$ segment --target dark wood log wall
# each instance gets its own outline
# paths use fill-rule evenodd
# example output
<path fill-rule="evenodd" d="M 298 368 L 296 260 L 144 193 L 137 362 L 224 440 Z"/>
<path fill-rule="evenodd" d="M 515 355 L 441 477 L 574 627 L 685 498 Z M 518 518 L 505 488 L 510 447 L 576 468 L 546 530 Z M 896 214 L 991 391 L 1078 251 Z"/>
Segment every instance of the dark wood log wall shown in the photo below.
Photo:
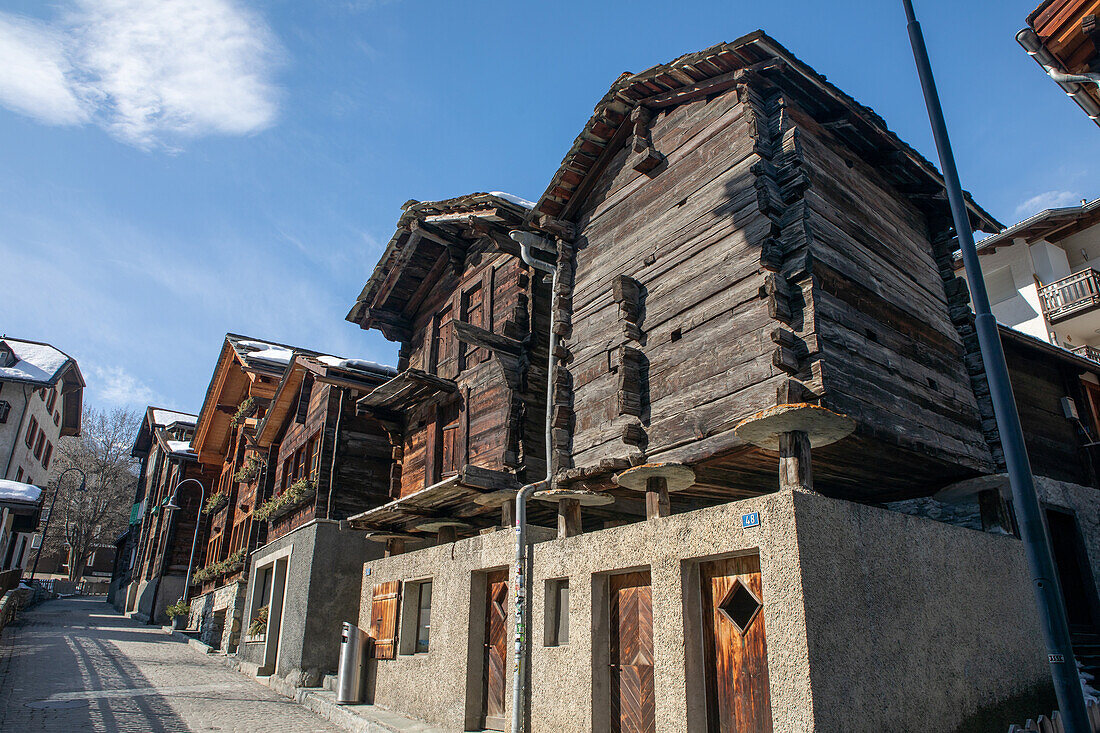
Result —
<path fill-rule="evenodd" d="M 1081 369 L 1009 339 L 1002 338 L 1011 381 L 1032 469 L 1034 474 L 1084 485 L 1097 485 L 1090 449 L 1083 446 L 1097 435 L 1097 427 L 1090 418 L 1088 399 L 1080 383 Z M 1060 399 L 1066 395 L 1075 401 L 1082 423 L 1092 432 L 1093 438 L 1085 436 L 1078 425 L 1065 417 Z"/>
<path fill-rule="evenodd" d="M 642 445 L 649 454 L 730 431 L 739 418 L 774 403 L 777 384 L 784 374 L 772 364 L 768 299 L 760 297 L 764 282 L 760 243 L 771 234 L 771 222 L 759 205 L 753 166 L 758 163 L 751 117 L 735 91 L 669 109 L 653 117 L 649 137 L 668 162 L 655 173 L 640 173 L 631 166 L 636 153 L 626 147 L 617 154 L 584 205 L 578 224 L 571 366 L 578 419 L 573 444 L 574 462 L 580 467 L 627 455 Z M 625 275 L 638 283 L 638 318 L 632 319 L 615 300 L 615 279 Z M 622 369 L 634 370 L 645 394 L 638 415 L 631 410 L 631 379 L 619 376 Z"/>
<path fill-rule="evenodd" d="M 577 418 L 572 440 L 573 462 L 580 467 L 659 459 L 673 449 L 701 461 L 739 447 L 731 429 L 744 418 L 779 401 L 816 401 L 857 418 L 859 432 L 845 445 L 820 453 L 822 486 L 848 491 L 868 483 L 859 466 L 876 466 L 876 485 L 901 493 L 934 490 L 934 484 L 994 468 L 975 392 L 977 381 L 965 320 L 953 321 L 953 309 L 967 294 L 943 263 L 951 249 L 904 193 L 895 190 L 875 168 L 889 161 L 864 161 L 787 98 L 777 82 L 747 71 L 734 89 L 653 114 L 646 146 L 625 146 L 614 156 L 578 210 L 569 373 Z M 772 477 L 774 456 L 747 459 Z M 643 162 L 652 158 L 651 146 L 665 159 L 654 168 Z"/>
<path fill-rule="evenodd" d="M 546 312 L 541 304 L 532 310 L 533 292 L 534 285 L 528 269 L 514 254 L 489 252 L 483 247 L 472 247 L 463 262 L 448 270 L 422 299 L 411 319 L 414 333 L 403 349 L 410 367 L 457 381 L 459 393 L 438 403 L 414 405 L 406 412 L 404 439 L 401 447 L 400 496 L 408 495 L 441 479 L 434 458 L 441 449 L 442 427 L 437 417 L 447 411 L 450 400 L 457 402 L 457 462 L 491 469 L 538 473 L 543 470 L 541 390 L 545 389 L 546 336 L 529 339 L 533 323 L 545 323 Z M 469 297 L 476 291 L 481 311 L 475 315 L 469 313 Z M 458 334 L 450 318 L 476 327 Z M 478 330 L 506 337 L 506 341 L 495 343 Z"/>

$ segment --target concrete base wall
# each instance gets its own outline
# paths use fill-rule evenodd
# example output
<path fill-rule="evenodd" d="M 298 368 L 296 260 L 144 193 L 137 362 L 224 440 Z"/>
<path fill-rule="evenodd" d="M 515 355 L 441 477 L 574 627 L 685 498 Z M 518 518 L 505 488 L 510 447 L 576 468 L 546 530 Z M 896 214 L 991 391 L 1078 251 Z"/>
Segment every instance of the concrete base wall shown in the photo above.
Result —
<path fill-rule="evenodd" d="M 152 619 L 153 623 L 160 624 L 168 624 L 169 620 L 165 612 L 166 607 L 181 599 L 183 594 L 184 578 L 180 575 L 165 575 L 160 581 L 159 591 L 156 578 L 140 581 L 137 586 L 134 612 L 147 619 Z M 155 601 L 155 610 L 153 606 Z"/>
<path fill-rule="evenodd" d="M 841 730 L 854 731 L 910 730 L 934 722 L 937 729 L 952 730 L 978 709 L 1039 687 L 1048 679 L 1022 548 L 1017 540 L 810 494 L 786 492 L 558 540 L 546 531 L 534 533 L 530 627 L 530 731 L 608 730 L 607 579 L 611 573 L 648 567 L 652 577 L 656 730 L 706 731 L 698 563 L 719 556 L 756 553 L 760 556 L 772 713 L 775 731 Z M 371 588 L 382 581 L 432 579 L 431 640 L 427 654 L 399 654 L 395 660 L 371 660 L 368 669 L 368 700 L 452 729 L 476 729 L 480 721 L 484 570 L 512 566 L 514 533 L 502 531 L 366 563 L 359 625 L 369 626 Z M 569 643 L 544 647 L 546 581 L 570 578 Z M 742 514 L 760 512 L 760 526 L 743 530 Z"/>
<path fill-rule="evenodd" d="M 252 553 L 249 587 L 245 596 L 247 606 L 243 622 L 246 630 L 254 613 L 255 584 L 261 576 L 259 569 L 271 565 L 275 558 L 286 557 L 287 567 L 274 675 L 292 678 L 292 683 L 320 681 L 324 674 L 335 673 L 338 660 L 341 626 L 344 621 L 359 623 L 360 581 L 364 561 L 383 556 L 384 545 L 366 540 L 363 530 L 353 530 L 344 523 L 326 520 L 314 520 Z M 263 667 L 267 650 L 267 635 L 253 640 L 246 635 L 237 652 L 241 659 Z"/>

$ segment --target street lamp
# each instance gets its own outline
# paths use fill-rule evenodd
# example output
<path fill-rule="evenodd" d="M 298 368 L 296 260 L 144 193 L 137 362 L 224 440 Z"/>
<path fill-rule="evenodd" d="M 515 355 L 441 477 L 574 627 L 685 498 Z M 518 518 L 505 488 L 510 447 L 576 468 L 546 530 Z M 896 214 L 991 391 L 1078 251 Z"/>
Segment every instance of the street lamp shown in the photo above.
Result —
<path fill-rule="evenodd" d="M 187 573 L 185 577 L 185 584 L 182 602 L 186 605 L 189 599 L 190 584 L 193 565 L 194 554 L 199 530 L 201 523 L 201 514 L 205 498 L 205 489 L 201 482 L 194 478 L 190 478 L 182 481 L 177 484 L 173 493 L 168 499 L 168 503 L 164 505 L 164 509 L 170 511 L 181 509 L 177 502 L 178 493 L 181 487 L 188 483 L 194 483 L 200 488 L 200 501 L 193 538 Z M 173 628 L 177 624 L 175 616 L 173 622 Z"/>
<path fill-rule="evenodd" d="M 1001 440 L 1019 528 L 1032 577 L 1032 583 L 1056 695 L 1066 733 L 1083 733 L 1090 728 L 1054 562 L 1044 524 L 996 321 L 992 314 L 950 142 L 921 27 L 915 16 L 912 0 L 902 0 L 911 44 L 941 165 L 950 209 L 969 285 L 975 316 L 975 329 L 990 390 L 994 414 Z"/>
<path fill-rule="evenodd" d="M 37 570 L 43 546 L 44 546 L 49 525 L 53 512 L 53 508 L 59 492 L 62 479 L 67 473 L 75 471 L 80 474 L 82 478 L 81 483 L 77 490 L 82 492 L 86 490 L 86 476 L 84 472 L 77 468 L 73 467 L 67 469 L 60 474 L 56 481 L 54 494 L 46 517 L 46 521 L 42 533 L 42 537 L 35 558 L 28 584 L 33 584 L 34 578 Z"/>

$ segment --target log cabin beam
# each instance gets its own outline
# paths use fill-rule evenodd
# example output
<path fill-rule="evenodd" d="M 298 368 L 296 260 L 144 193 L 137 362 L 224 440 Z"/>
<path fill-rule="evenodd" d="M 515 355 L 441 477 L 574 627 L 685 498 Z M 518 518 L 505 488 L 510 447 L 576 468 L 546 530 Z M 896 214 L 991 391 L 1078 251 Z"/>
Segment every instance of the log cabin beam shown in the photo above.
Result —
<path fill-rule="evenodd" d="M 574 499 L 563 499 L 558 502 L 558 539 L 575 536 L 582 533 L 581 505 L 579 501 Z"/>
<path fill-rule="evenodd" d="M 645 499 L 647 519 L 654 519 L 668 516 L 672 513 L 667 481 L 664 477 L 655 476 L 647 479 Z"/>
<path fill-rule="evenodd" d="M 813 491 L 811 450 L 809 437 L 805 431 L 792 431 L 779 434 L 780 474 L 780 490 L 794 490 Z"/>

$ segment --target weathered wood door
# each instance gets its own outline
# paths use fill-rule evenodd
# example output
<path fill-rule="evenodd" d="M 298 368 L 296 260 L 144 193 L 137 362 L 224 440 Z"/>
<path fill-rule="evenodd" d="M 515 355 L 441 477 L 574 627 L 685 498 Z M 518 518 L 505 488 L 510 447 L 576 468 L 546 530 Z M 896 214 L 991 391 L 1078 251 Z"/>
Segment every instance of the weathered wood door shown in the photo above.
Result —
<path fill-rule="evenodd" d="M 625 733 L 652 733 L 656 730 L 653 667 L 652 597 L 650 574 L 649 570 L 610 576 L 609 581 L 610 625 L 610 656 L 611 726 L 613 731 Z"/>
<path fill-rule="evenodd" d="M 508 616 L 508 569 L 502 569 L 488 573 L 486 589 L 485 649 L 484 664 L 484 715 L 483 728 L 491 730 L 505 730 L 506 724 L 505 711 L 505 693 L 507 681 L 506 668 Z"/>
<path fill-rule="evenodd" d="M 704 648 L 706 672 L 706 695 L 709 731 L 720 733 L 770 733 L 772 728 L 761 578 L 759 556 L 753 555 L 709 562 L 702 565 L 701 574 L 704 621 Z"/>

